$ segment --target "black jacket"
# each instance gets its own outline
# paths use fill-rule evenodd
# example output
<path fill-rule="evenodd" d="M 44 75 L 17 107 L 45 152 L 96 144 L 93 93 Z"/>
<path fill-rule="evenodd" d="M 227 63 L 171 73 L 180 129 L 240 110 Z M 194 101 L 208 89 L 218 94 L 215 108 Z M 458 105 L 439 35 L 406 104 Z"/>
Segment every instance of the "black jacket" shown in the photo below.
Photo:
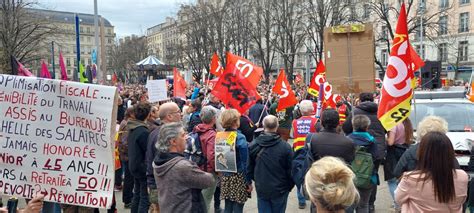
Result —
<path fill-rule="evenodd" d="M 148 138 L 147 144 L 146 155 L 145 160 L 147 168 L 146 174 L 147 182 L 147 186 L 152 189 L 156 189 L 156 184 L 153 171 L 153 161 L 157 155 L 156 146 L 156 144 L 158 141 L 161 126 L 158 126 L 158 127 L 151 131 Z"/>
<path fill-rule="evenodd" d="M 411 171 L 415 170 L 417 165 L 417 151 L 419 146 L 419 142 L 417 144 L 410 146 L 403 154 L 400 158 L 393 172 L 394 177 L 398 177 L 397 178 L 402 176 L 404 172 Z M 455 157 L 453 164 L 455 169 L 460 169 L 460 165 Z"/>
<path fill-rule="evenodd" d="M 201 121 L 200 116 L 200 111 L 196 111 L 191 114 L 189 124 L 188 122 L 187 132 L 190 133 L 193 131 L 194 127 L 203 122 Z"/>
<path fill-rule="evenodd" d="M 249 116 L 253 123 L 261 123 L 261 120 L 268 114 L 265 109 L 265 113 L 264 111 L 264 105 L 259 103 L 257 103 L 249 109 Z M 263 113 L 263 115 L 261 117 L 262 111 Z M 260 121 L 259 119 L 260 117 Z"/>
<path fill-rule="evenodd" d="M 353 111 L 347 118 L 342 127 L 345 134 L 348 135 L 353 132 L 352 121 L 352 116 L 361 114 L 368 116 L 371 122 L 368 132 L 375 138 L 377 145 L 377 154 L 376 159 L 379 160 L 384 159 L 386 150 L 386 146 L 385 137 L 386 131 L 377 117 L 378 105 L 372 102 L 362 102 L 359 106 L 355 107 Z"/>
<path fill-rule="evenodd" d="M 309 134 L 308 137 L 312 136 L 311 143 L 311 152 L 315 161 L 316 161 L 323 157 L 328 156 L 338 157 L 343 159 L 348 165 L 354 160 L 355 156 L 355 144 L 348 138 L 343 135 L 339 134 L 334 130 L 328 130 L 324 129 L 320 132 L 315 134 Z"/>
<path fill-rule="evenodd" d="M 252 141 L 254 138 L 254 131 L 255 131 L 257 127 L 254 125 L 250 119 L 242 115 L 240 118 L 240 127 L 238 128 L 245 137 L 247 141 L 248 142 L 252 142 Z"/>
<path fill-rule="evenodd" d="M 147 147 L 147 144 L 149 133 L 148 127 L 146 123 L 142 121 L 132 120 L 128 120 L 127 127 L 129 131 L 128 140 L 128 146 L 129 168 L 130 172 L 135 178 L 140 179 L 146 179 L 146 166 L 145 159 Z"/>
<path fill-rule="evenodd" d="M 249 151 L 249 161 L 247 169 L 247 173 L 251 179 L 255 181 L 256 192 L 259 198 L 268 199 L 274 198 L 280 196 L 284 193 L 290 192 L 294 185 L 291 175 L 291 166 L 293 155 L 293 153 L 290 145 L 282 140 L 278 134 L 274 133 L 268 133 L 264 132 L 250 144 Z"/>

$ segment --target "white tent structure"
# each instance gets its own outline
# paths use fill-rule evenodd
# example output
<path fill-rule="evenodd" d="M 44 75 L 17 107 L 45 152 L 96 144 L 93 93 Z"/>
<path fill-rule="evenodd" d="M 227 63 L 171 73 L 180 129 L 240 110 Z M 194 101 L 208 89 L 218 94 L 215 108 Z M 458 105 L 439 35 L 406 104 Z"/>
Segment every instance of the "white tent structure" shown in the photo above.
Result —
<path fill-rule="evenodd" d="M 155 57 L 156 56 L 151 55 L 146 58 L 135 64 L 138 66 L 143 65 L 143 66 L 150 65 L 166 65 Z"/>

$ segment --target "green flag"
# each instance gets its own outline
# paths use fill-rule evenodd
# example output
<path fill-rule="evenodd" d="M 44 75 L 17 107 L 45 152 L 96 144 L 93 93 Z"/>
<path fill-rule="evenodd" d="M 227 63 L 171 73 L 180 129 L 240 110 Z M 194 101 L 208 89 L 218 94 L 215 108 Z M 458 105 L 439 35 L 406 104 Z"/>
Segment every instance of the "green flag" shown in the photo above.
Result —
<path fill-rule="evenodd" d="M 83 63 L 80 63 L 79 68 L 79 72 L 80 82 L 83 83 L 89 83 L 88 77 L 87 76 L 83 65 L 81 64 Z"/>

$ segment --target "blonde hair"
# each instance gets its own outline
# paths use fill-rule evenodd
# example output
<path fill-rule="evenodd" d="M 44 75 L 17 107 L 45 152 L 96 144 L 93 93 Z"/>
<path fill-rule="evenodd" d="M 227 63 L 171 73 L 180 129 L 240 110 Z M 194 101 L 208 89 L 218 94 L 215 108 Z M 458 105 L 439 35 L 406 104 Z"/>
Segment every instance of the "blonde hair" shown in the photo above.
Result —
<path fill-rule="evenodd" d="M 419 140 L 420 142 L 421 138 L 429 132 L 440 132 L 446 134 L 448 131 L 448 124 L 445 119 L 442 118 L 437 116 L 427 116 L 421 121 L 419 123 L 416 132 L 418 142 Z"/>
<path fill-rule="evenodd" d="M 333 157 L 323 157 L 323 158 L 313 163 L 311 167 L 305 176 L 305 188 L 312 202 L 320 204 L 323 209 L 330 211 L 335 211 L 344 209 L 359 201 L 359 193 L 353 182 L 355 175 L 349 167 L 340 159 Z"/>
<path fill-rule="evenodd" d="M 220 118 L 221 123 L 222 127 L 227 129 L 230 128 L 234 127 L 235 124 L 239 124 L 236 126 L 240 126 L 240 113 L 235 109 L 226 109 L 221 113 Z"/>

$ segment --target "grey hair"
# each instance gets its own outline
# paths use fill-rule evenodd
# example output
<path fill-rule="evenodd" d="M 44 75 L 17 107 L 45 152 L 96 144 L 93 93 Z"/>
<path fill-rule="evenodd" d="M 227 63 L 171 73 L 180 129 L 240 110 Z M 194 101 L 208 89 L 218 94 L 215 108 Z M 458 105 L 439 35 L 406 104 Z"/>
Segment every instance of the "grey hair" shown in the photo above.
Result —
<path fill-rule="evenodd" d="M 314 111 L 314 107 L 312 102 L 309 100 L 304 100 L 300 102 L 299 106 L 300 110 L 303 115 L 309 115 L 306 113 L 312 113 Z"/>
<path fill-rule="evenodd" d="M 272 115 L 267 115 L 263 120 L 263 125 L 265 130 L 273 130 L 277 129 L 279 125 L 278 122 L 278 118 L 276 116 Z"/>
<path fill-rule="evenodd" d="M 363 132 L 367 131 L 368 127 L 370 126 L 371 122 L 368 116 L 364 115 L 355 115 L 352 119 L 352 123 L 353 129 L 354 131 Z"/>
<path fill-rule="evenodd" d="M 169 149 L 171 145 L 172 140 L 177 138 L 181 132 L 182 131 L 184 130 L 183 125 L 179 122 L 171 122 L 173 123 L 168 123 L 161 126 L 159 135 L 158 140 L 155 146 L 158 152 L 169 152 Z"/>
<path fill-rule="evenodd" d="M 201 121 L 206 124 L 210 124 L 214 118 L 217 118 L 217 111 L 214 107 L 210 106 L 204 106 L 201 110 L 200 115 Z"/>
<path fill-rule="evenodd" d="M 429 132 L 440 132 L 446 134 L 448 131 L 448 124 L 446 120 L 438 116 L 428 116 L 418 123 L 418 126 L 416 130 L 417 140 L 421 142 L 421 138 Z"/>

